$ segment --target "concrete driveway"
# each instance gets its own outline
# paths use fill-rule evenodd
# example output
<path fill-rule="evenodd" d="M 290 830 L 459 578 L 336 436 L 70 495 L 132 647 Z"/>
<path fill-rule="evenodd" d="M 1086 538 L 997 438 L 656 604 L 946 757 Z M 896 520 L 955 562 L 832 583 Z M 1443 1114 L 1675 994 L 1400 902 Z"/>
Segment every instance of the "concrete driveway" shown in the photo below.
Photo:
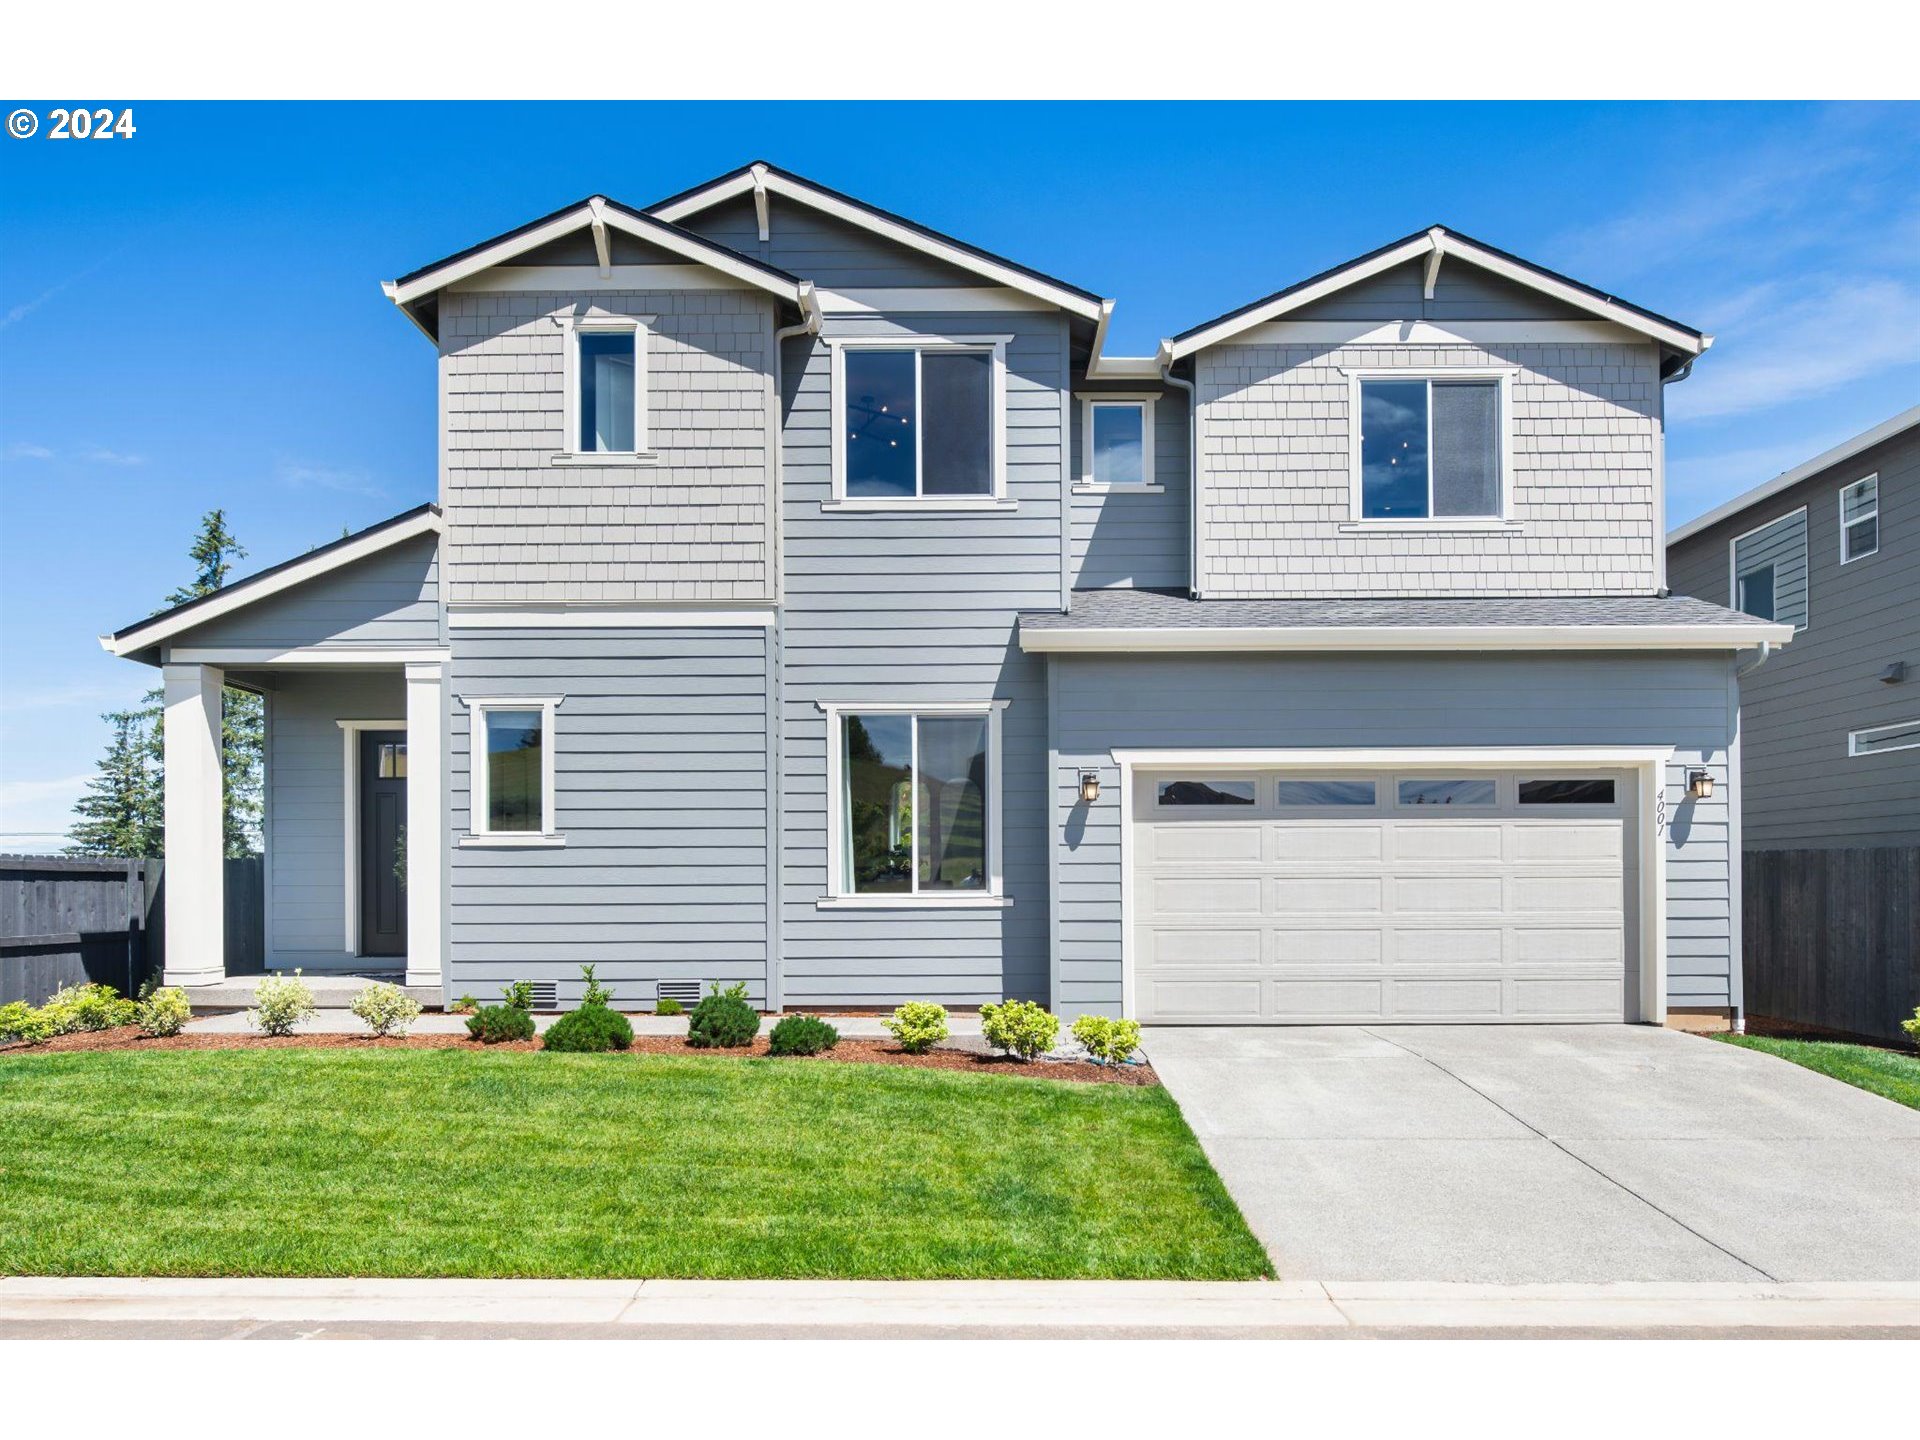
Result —
<path fill-rule="evenodd" d="M 1920 1113 L 1761 1053 L 1645 1026 L 1149 1028 L 1144 1048 L 1284 1279 L 1525 1282 L 1920 1280 Z"/>

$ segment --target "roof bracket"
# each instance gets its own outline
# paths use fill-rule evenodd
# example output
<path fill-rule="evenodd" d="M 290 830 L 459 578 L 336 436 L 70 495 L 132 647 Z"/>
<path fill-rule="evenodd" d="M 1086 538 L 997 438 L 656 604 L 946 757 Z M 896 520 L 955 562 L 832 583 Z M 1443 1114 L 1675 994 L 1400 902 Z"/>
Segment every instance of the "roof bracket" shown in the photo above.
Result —
<path fill-rule="evenodd" d="M 1423 294 L 1425 300 L 1430 302 L 1434 299 L 1438 275 L 1445 255 L 1444 238 L 1444 230 L 1436 226 L 1427 231 L 1433 247 L 1426 263 Z"/>
<path fill-rule="evenodd" d="M 609 236 L 605 218 L 605 197 L 595 196 L 589 200 L 590 225 L 598 262 L 600 278 L 609 280 L 612 274 Z"/>
<path fill-rule="evenodd" d="M 767 167 L 762 163 L 756 163 L 749 168 L 753 183 L 753 191 L 758 227 L 758 240 L 764 244 L 770 240 L 770 202 L 766 183 Z"/>

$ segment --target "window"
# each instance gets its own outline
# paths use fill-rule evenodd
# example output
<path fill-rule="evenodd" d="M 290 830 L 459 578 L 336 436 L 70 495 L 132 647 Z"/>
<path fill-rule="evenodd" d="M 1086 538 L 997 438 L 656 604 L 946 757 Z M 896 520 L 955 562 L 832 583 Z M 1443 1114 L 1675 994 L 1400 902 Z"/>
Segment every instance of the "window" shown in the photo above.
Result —
<path fill-rule="evenodd" d="M 1081 486 L 1104 489 L 1149 486 L 1154 484 L 1153 423 L 1154 396 L 1087 396 L 1083 403 Z"/>
<path fill-rule="evenodd" d="M 1615 782 L 1611 779 L 1592 778 L 1588 779 L 1552 779 L 1519 781 L 1518 800 L 1521 805 L 1612 805 L 1615 801 Z"/>
<path fill-rule="evenodd" d="M 1730 605 L 1754 617 L 1804 628 L 1808 622 L 1807 510 L 1804 506 L 1733 539 L 1730 545 Z"/>
<path fill-rule="evenodd" d="M 1280 781 L 1278 787 L 1278 803 L 1283 806 L 1339 807 L 1371 807 L 1377 802 L 1377 790 L 1375 782 L 1368 780 L 1332 780 L 1296 779 Z"/>
<path fill-rule="evenodd" d="M 1854 731 L 1850 733 L 1848 752 L 1850 756 L 1863 756 L 1899 750 L 1920 748 L 1920 720 L 1913 720 Z"/>
<path fill-rule="evenodd" d="M 1256 790 L 1254 781 L 1184 779 L 1158 782 L 1155 789 L 1156 805 L 1164 807 L 1237 805 L 1255 804 Z"/>
<path fill-rule="evenodd" d="M 507 698 L 468 701 L 471 710 L 470 755 L 471 798 L 470 831 L 473 836 L 529 840 L 557 838 L 554 820 L 554 713 L 559 700 L 540 698 Z"/>
<path fill-rule="evenodd" d="M 871 507 L 939 501 L 979 504 L 994 501 L 1002 491 L 1001 403 L 1004 341 L 997 337 L 986 341 L 915 342 L 910 345 L 844 342 L 835 343 L 835 500 Z"/>
<path fill-rule="evenodd" d="M 377 767 L 378 779 L 407 779 L 407 748 L 405 742 L 395 743 L 382 742 L 377 747 Z"/>
<path fill-rule="evenodd" d="M 1495 802 L 1495 782 L 1491 779 L 1408 779 L 1397 782 L 1398 802 L 1404 806 L 1492 806 Z"/>
<path fill-rule="evenodd" d="M 997 787 L 998 709 L 911 710 L 852 706 L 837 716 L 838 864 L 834 893 L 842 897 L 989 897 L 999 895 Z"/>
<path fill-rule="evenodd" d="M 651 317 L 589 315 L 568 319 L 566 446 L 555 462 L 590 463 L 631 463 L 652 459 L 647 453 L 646 334 Z"/>
<path fill-rule="evenodd" d="M 1736 590 L 1736 609 L 1769 622 L 1775 618 L 1775 568 L 1770 564 L 1758 566 L 1738 576 Z"/>
<path fill-rule="evenodd" d="M 1866 477 L 1840 490 L 1841 563 L 1846 563 L 1876 553 L 1878 546 L 1878 482 L 1877 475 Z"/>
<path fill-rule="evenodd" d="M 1376 377 L 1356 380 L 1360 435 L 1356 481 L 1357 518 L 1362 520 L 1497 519 L 1504 515 L 1503 385 L 1500 378 L 1478 375 L 1462 377 Z"/>

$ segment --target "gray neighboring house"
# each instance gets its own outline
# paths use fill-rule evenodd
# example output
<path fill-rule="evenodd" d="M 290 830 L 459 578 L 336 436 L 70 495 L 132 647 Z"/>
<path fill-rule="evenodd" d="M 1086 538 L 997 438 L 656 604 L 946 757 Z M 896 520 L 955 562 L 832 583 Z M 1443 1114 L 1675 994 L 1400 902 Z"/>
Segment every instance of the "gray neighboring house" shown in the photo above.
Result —
<path fill-rule="evenodd" d="M 755 163 L 642 210 L 595 196 L 391 281 L 385 293 L 433 346 L 440 381 L 438 502 L 105 638 L 108 649 L 165 670 L 170 981 L 221 979 L 217 706 L 223 680 L 268 697 L 268 969 L 391 970 L 455 994 L 532 978 L 569 1004 L 585 961 L 631 1006 L 711 982 L 741 981 L 763 1007 L 885 1007 L 917 997 L 965 1007 L 1010 996 L 1159 1022 L 1725 1021 L 1739 1018 L 1739 664 L 1792 628 L 1664 591 L 1663 396 L 1711 344 L 1700 332 L 1439 226 L 1423 230 L 1168 339 L 1145 357 L 1106 353 L 1112 301 L 772 166 Z"/>

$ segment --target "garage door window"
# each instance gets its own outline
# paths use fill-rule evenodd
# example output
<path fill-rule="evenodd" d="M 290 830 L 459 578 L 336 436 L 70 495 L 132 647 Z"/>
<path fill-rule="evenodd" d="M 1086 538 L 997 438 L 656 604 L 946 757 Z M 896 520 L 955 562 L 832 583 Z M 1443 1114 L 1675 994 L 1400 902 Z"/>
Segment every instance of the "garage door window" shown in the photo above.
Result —
<path fill-rule="evenodd" d="M 1397 783 L 1398 802 L 1403 806 L 1491 807 L 1495 804 L 1495 781 L 1491 779 L 1403 779 Z"/>
<path fill-rule="evenodd" d="M 1195 779 L 1160 781 L 1156 787 L 1156 805 L 1165 808 L 1194 806 L 1253 805 L 1256 799 L 1256 786 L 1253 780 Z"/>
<path fill-rule="evenodd" d="M 1277 799 L 1280 806 L 1325 807 L 1371 807 L 1377 802 L 1377 788 L 1375 782 L 1368 780 L 1297 779 L 1279 781 Z"/>
<path fill-rule="evenodd" d="M 1520 805 L 1612 805 L 1615 801 L 1615 781 L 1603 778 L 1522 780 L 1519 784 L 1518 798 Z"/>

